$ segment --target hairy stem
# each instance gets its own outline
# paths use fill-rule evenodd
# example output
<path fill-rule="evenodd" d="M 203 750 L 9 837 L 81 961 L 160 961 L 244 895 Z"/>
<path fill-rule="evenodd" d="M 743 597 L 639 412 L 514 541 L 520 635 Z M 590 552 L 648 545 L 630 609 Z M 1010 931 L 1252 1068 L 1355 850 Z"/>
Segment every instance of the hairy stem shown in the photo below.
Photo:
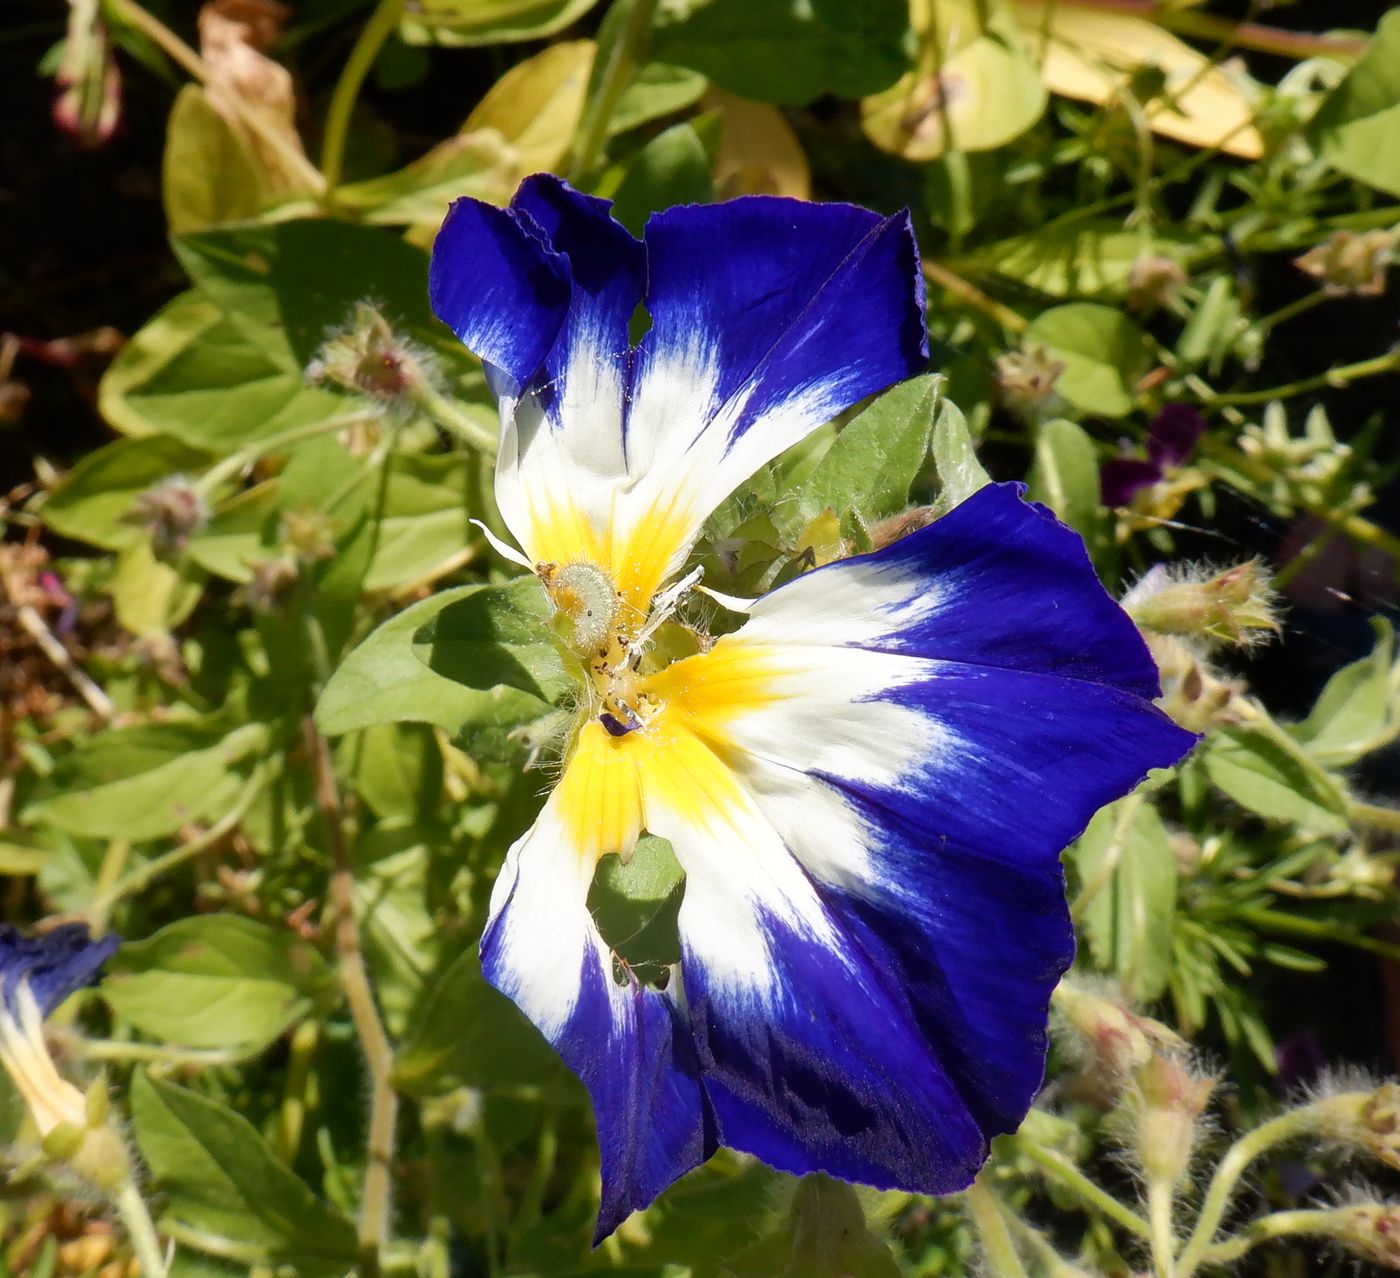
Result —
<path fill-rule="evenodd" d="M 143 1278 L 164 1278 L 168 1271 L 163 1252 L 148 1208 L 134 1181 L 129 1179 L 113 1197 L 113 1203 L 121 1219 L 133 1249 L 140 1263 Z"/>
<path fill-rule="evenodd" d="M 963 1200 L 990 1272 L 1001 1278 L 1026 1278 L 1026 1271 L 999 1209 L 997 1197 L 980 1176 L 963 1194 Z"/>
<path fill-rule="evenodd" d="M 1146 1240 L 1150 1235 L 1149 1225 L 1135 1212 L 1091 1180 L 1063 1154 L 1043 1146 L 1019 1134 L 1007 1139 L 1015 1152 L 1024 1156 L 1037 1165 L 1064 1189 L 1078 1198 L 1088 1208 L 1094 1210 L 1136 1237 Z"/>
<path fill-rule="evenodd" d="M 1173 1219 L 1173 1187 L 1168 1181 L 1159 1177 L 1152 1177 L 1147 1184 L 1147 1197 L 1151 1247 L 1154 1269 L 1157 1278 L 1175 1278 Z"/>
<path fill-rule="evenodd" d="M 392 1081 L 393 1049 L 379 1015 L 361 945 L 354 907 L 354 876 L 343 826 L 343 813 L 328 744 L 308 714 L 303 725 L 305 743 L 315 778 L 315 792 L 333 862 L 329 889 L 334 913 L 334 934 L 340 977 L 369 1076 L 371 1097 L 365 1173 L 358 1225 L 358 1278 L 380 1278 L 382 1249 L 387 1241 L 398 1100 Z"/>

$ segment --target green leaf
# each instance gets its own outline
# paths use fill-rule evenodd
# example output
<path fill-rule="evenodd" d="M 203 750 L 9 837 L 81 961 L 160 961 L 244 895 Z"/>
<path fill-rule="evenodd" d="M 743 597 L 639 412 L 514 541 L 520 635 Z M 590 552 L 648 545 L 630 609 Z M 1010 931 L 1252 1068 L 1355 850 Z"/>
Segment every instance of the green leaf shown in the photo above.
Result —
<path fill-rule="evenodd" d="M 843 517 L 853 510 L 865 526 L 905 509 L 909 505 L 911 487 L 926 463 L 940 395 L 941 377 L 923 374 L 886 391 L 840 431 L 800 492 L 794 505 L 780 511 L 787 527 L 802 527 L 827 509 Z"/>
<path fill-rule="evenodd" d="M 43 787 L 43 795 L 27 805 L 22 816 L 28 824 L 45 824 L 74 835 L 137 841 L 170 836 L 187 824 L 225 813 L 247 781 L 232 766 L 265 748 L 268 729 L 255 723 L 227 732 L 220 725 L 200 722 L 155 724 L 108 729 L 91 736 L 58 761 Z"/>
<path fill-rule="evenodd" d="M 148 534 L 125 520 L 139 494 L 170 476 L 195 474 L 208 464 L 209 455 L 171 439 L 155 437 L 117 440 L 85 455 L 52 491 L 43 504 L 42 516 L 49 527 L 62 535 L 108 550 L 119 550 L 141 542 Z"/>
<path fill-rule="evenodd" d="M 532 575 L 498 586 L 481 586 L 461 592 L 430 616 L 413 636 L 414 649 L 431 670 L 456 683 L 483 691 L 502 685 L 519 689 L 553 704 L 575 685 L 575 680 L 565 668 L 558 648 L 551 639 L 550 620 L 552 612 L 542 586 Z"/>
<path fill-rule="evenodd" d="M 980 249 L 967 261 L 948 263 L 953 269 L 972 273 L 991 273 L 1014 279 L 1042 293 L 1057 297 L 1074 296 L 1113 299 L 1124 297 L 1130 288 L 1134 264 L 1145 254 L 1166 258 L 1186 268 L 1206 255 L 1207 249 L 1190 236 L 1156 233 L 1149 237 L 1122 229 L 1122 223 L 1101 219 L 1055 225 L 992 243 Z"/>
<path fill-rule="evenodd" d="M 356 1254 L 354 1225 L 315 1196 L 304 1183 L 276 1159 L 268 1145 L 246 1119 L 214 1101 L 143 1073 L 135 1074 L 131 1089 L 132 1118 L 141 1155 L 166 1203 L 164 1222 L 197 1250 L 251 1264 L 289 1265 L 300 1278 L 342 1278 Z"/>
<path fill-rule="evenodd" d="M 1322 764 L 1337 766 L 1350 765 L 1394 736 L 1400 716 L 1395 686 L 1400 679 L 1400 671 L 1394 667 L 1394 629 L 1387 618 L 1379 616 L 1371 618 L 1378 640 L 1370 655 L 1343 668 L 1331 677 L 1306 720 L 1288 729 L 1304 746 L 1308 754 Z"/>
<path fill-rule="evenodd" d="M 786 104 L 805 103 L 827 92 L 852 99 L 875 93 L 893 83 L 909 66 L 905 45 L 909 12 L 901 0 L 687 0 L 662 9 L 656 24 L 654 50 L 657 58 L 701 72 L 721 87 L 746 98 Z"/>
<path fill-rule="evenodd" d="M 383 519 L 379 526 L 378 541 L 362 586 L 368 591 L 383 591 L 430 578 L 458 559 L 472 534 L 468 499 L 479 462 L 466 455 L 433 456 L 405 453 L 394 456 L 389 469 Z M 365 475 L 367 501 L 370 488 L 379 480 L 377 475 Z"/>
<path fill-rule="evenodd" d="M 934 504 L 935 514 L 943 515 L 992 481 L 976 456 L 975 445 L 963 414 L 951 401 L 940 395 L 931 440 L 933 460 L 940 484 L 940 490 Z"/>
<path fill-rule="evenodd" d="M 667 129 L 649 142 L 635 157 L 614 197 L 613 216 L 636 235 L 640 235 L 645 221 L 653 213 L 676 205 L 711 202 L 714 192 L 710 158 L 693 124 L 686 122 Z"/>
<path fill-rule="evenodd" d="M 614 135 L 624 133 L 652 120 L 679 112 L 699 101 L 707 86 L 706 77 L 686 68 L 653 61 L 642 67 L 633 81 L 624 91 L 608 119 L 608 133 Z"/>
<path fill-rule="evenodd" d="M 1059 518 L 1091 542 L 1099 524 L 1100 496 L 1098 456 L 1092 441 L 1080 426 L 1065 419 L 1054 419 L 1043 424 L 1037 434 L 1033 464 L 1028 479 L 1028 494 L 1031 499 L 1049 506 Z"/>
<path fill-rule="evenodd" d="M 126 943 L 112 960 L 101 991 L 119 1018 L 161 1041 L 189 1048 L 260 1047 L 272 1041 L 316 1006 L 326 1010 L 338 1003 L 338 982 L 318 953 L 294 934 L 240 916 L 216 914 L 178 920 L 144 941 Z"/>
<path fill-rule="evenodd" d="M 300 367 L 284 349 L 275 356 L 251 340 L 243 328 L 200 292 L 188 292 L 172 300 L 123 347 L 101 380 L 98 405 L 108 421 L 128 435 L 166 435 L 189 446 L 224 454 L 250 443 L 347 414 L 346 400 L 340 395 L 305 384 Z"/>
<path fill-rule="evenodd" d="M 403 225 L 419 223 L 440 223 L 453 199 L 468 195 L 501 205 L 509 199 L 513 160 L 500 135 L 491 130 L 459 134 L 442 142 L 403 169 L 384 176 L 340 187 L 335 194 L 338 205 L 358 211 L 364 221 L 377 225 Z"/>
<path fill-rule="evenodd" d="M 395 1058 L 394 1077 L 396 1086 L 413 1096 L 441 1095 L 462 1086 L 477 1088 L 566 1087 L 563 1064 L 540 1033 L 508 998 L 491 987 L 481 974 L 479 957 L 473 944 L 435 982 Z"/>
<path fill-rule="evenodd" d="M 1309 137 L 1324 159 L 1343 174 L 1390 194 L 1400 197 L 1400 11 L 1392 10 L 1380 19 L 1376 32 L 1357 62 L 1317 110 L 1309 127 Z"/>
<path fill-rule="evenodd" d="M 1339 833 L 1347 827 L 1347 799 L 1339 782 L 1314 762 L 1292 738 L 1271 723 L 1222 728 L 1209 735 L 1202 755 L 1203 765 L 1213 784 L 1241 806 L 1261 816 L 1281 822 L 1294 823 L 1320 833 Z"/>
<path fill-rule="evenodd" d="M 1044 348 L 1065 366 L 1055 388 L 1064 399 L 1082 411 L 1110 417 L 1122 417 L 1132 409 L 1138 383 L 1151 365 L 1146 335 L 1134 321 L 1116 309 L 1093 303 L 1073 303 L 1044 311 L 1031 322 L 1022 337 L 1022 346 L 1029 351 Z"/>
<path fill-rule="evenodd" d="M 205 233 L 176 239 L 174 249 L 192 280 L 273 367 L 300 378 L 330 330 L 347 322 L 357 302 L 372 297 L 393 326 L 434 347 L 452 363 L 465 363 L 459 346 L 431 315 L 427 292 L 427 254 L 384 229 L 320 219 Z"/>
<path fill-rule="evenodd" d="M 510 715 L 510 706 L 520 706 L 520 723 L 539 718 L 549 710 L 546 702 L 510 687 L 485 691 L 471 688 L 431 669 L 416 654 L 414 639 L 421 628 L 447 606 L 476 592 L 481 586 L 468 586 L 442 592 L 407 608 L 372 632 L 336 669 L 317 703 L 316 720 L 322 732 L 334 736 L 380 723 L 415 722 L 434 724 L 455 734 L 478 719 L 495 722 Z"/>
<path fill-rule="evenodd" d="M 405 7 L 400 29 L 403 39 L 410 44 L 431 44 L 455 46 L 507 43 L 539 39 L 571 25 L 593 8 L 598 0 L 419 0 L 414 5 Z"/>
<path fill-rule="evenodd" d="M 684 891 L 684 873 L 669 841 L 646 833 L 639 838 L 626 866 L 618 855 L 610 854 L 600 858 L 588 896 L 588 907 L 604 941 L 646 980 L 660 975 L 660 969 L 681 960 L 677 921 Z"/>
<path fill-rule="evenodd" d="M 372 726 L 355 739 L 352 754 L 355 790 L 377 817 L 409 820 L 430 816 L 436 809 L 441 796 L 443 773 L 442 753 L 434 733 L 423 725 L 381 724 Z"/>
<path fill-rule="evenodd" d="M 210 102 L 203 87 L 186 84 L 177 95 L 169 117 L 160 187 L 171 234 L 182 234 L 229 222 L 250 219 L 268 203 L 261 170 L 245 143 Z"/>
<path fill-rule="evenodd" d="M 1076 868 L 1081 887 L 1093 893 L 1082 916 L 1082 928 L 1097 967 L 1116 974 L 1129 998 L 1148 1002 L 1163 993 L 1171 968 L 1173 929 L 1177 889 L 1176 864 L 1165 829 L 1155 807 L 1141 795 L 1133 795 L 1102 809 L 1067 855 Z"/>
<path fill-rule="evenodd" d="M 167 634 L 188 617 L 198 603 L 203 587 L 203 576 L 197 566 L 187 560 L 171 564 L 157 558 L 147 537 L 122 548 L 118 554 L 110 584 L 115 613 L 120 624 L 133 634 L 139 636 Z"/>

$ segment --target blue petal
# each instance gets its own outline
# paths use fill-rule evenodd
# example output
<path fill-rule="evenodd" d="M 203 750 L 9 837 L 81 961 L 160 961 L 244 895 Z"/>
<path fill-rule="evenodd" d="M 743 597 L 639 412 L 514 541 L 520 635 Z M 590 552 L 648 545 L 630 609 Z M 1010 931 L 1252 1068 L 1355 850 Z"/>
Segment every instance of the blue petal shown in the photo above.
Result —
<path fill-rule="evenodd" d="M 915 763 L 893 786 L 861 778 L 827 776 L 822 779 L 843 794 L 869 834 L 879 879 L 851 897 L 848 909 L 884 943 L 886 966 L 909 994 L 921 1026 L 986 1134 L 1015 1130 L 1039 1087 L 1044 1063 L 1046 1014 L 1051 993 L 1074 953 L 1059 856 L 1101 806 L 1127 793 L 1151 768 L 1173 765 L 1195 741 L 1147 702 L 1116 689 L 1046 675 L 932 662 L 930 678 L 889 691 L 888 700 L 927 715 L 947 737 L 947 749 Z"/>
<path fill-rule="evenodd" d="M 748 197 L 717 205 L 677 207 L 650 218 L 644 232 L 648 263 L 647 308 L 653 325 L 642 343 L 634 385 L 640 401 L 653 374 L 666 377 L 680 352 L 693 360 L 698 351 L 713 375 L 711 417 L 741 392 L 747 397 L 729 432 L 734 439 L 771 411 L 806 396 L 813 427 L 862 398 L 918 371 L 928 359 L 920 262 L 907 212 L 886 219 L 851 205 L 810 203 L 774 197 Z"/>
<path fill-rule="evenodd" d="M 599 937 L 583 901 L 559 889 L 577 869 L 571 850 L 554 846 L 548 805 L 539 823 L 510 852 L 493 896 L 491 917 L 481 942 L 482 972 L 488 981 L 522 1008 L 588 1089 L 595 1113 L 602 1164 L 603 1191 L 596 1239 L 610 1234 L 631 1211 L 648 1205 L 664 1188 L 706 1159 L 715 1148 L 688 1028 L 672 994 L 643 987 L 628 972 L 625 986 L 614 980 L 611 955 Z"/>
<path fill-rule="evenodd" d="M 46 1016 L 73 992 L 95 982 L 101 967 L 119 947 L 119 937 L 110 934 L 94 940 L 83 923 L 61 925 L 40 936 L 26 936 L 8 924 L 0 924 L 0 984 L 6 1006 L 15 1013 L 14 997 L 22 982 L 28 984 L 42 1015 Z"/>
<path fill-rule="evenodd" d="M 568 317 L 539 375 L 538 388 L 547 389 L 550 402 L 562 397 L 568 383 L 570 366 L 591 383 L 599 363 L 617 368 L 618 420 L 621 414 L 621 396 L 625 391 L 630 349 L 628 326 L 642 296 L 646 270 L 642 244 L 608 214 L 611 202 L 582 194 L 552 175 L 544 174 L 525 179 L 512 202 L 512 208 L 530 219 L 552 251 L 567 259 L 572 279 L 572 291 Z"/>
<path fill-rule="evenodd" d="M 429 275 L 430 302 L 435 313 L 474 354 L 505 377 L 496 385 L 513 397 L 534 378 L 557 339 L 568 315 L 573 285 L 567 259 L 547 246 L 527 216 L 468 197 L 454 201 L 434 244 Z"/>
<path fill-rule="evenodd" d="M 798 1174 L 819 1170 L 874 1186 L 945 1194 L 965 1188 L 986 1156 L 986 1140 L 915 1019 L 892 971 L 880 965 L 881 951 L 865 949 L 865 929 L 858 919 L 843 925 L 830 915 L 844 941 L 839 952 L 759 909 L 772 960 L 777 997 L 744 997 L 715 981 L 693 947 L 695 922 L 682 908 L 685 988 L 708 1100 L 712 1104 L 722 1144 L 754 1154 L 776 1168 Z"/>
<path fill-rule="evenodd" d="M 1138 629 L 1098 581 L 1080 535 L 1059 522 L 1045 507 L 1022 501 L 1020 484 L 994 484 L 982 488 L 939 520 L 877 552 L 836 562 L 785 585 L 765 598 L 762 606 L 780 605 L 785 591 L 818 589 L 835 575 L 863 573 L 898 586 L 897 597 L 885 605 L 886 624 L 852 643 L 865 648 L 1048 674 L 1105 684 L 1148 699 L 1160 693 L 1157 669 Z"/>

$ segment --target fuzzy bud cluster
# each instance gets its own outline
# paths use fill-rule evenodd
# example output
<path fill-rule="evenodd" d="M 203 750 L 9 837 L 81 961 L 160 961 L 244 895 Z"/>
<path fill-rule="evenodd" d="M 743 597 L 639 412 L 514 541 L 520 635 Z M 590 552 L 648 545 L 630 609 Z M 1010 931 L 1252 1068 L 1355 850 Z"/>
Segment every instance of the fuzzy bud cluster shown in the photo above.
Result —
<path fill-rule="evenodd" d="M 1185 1177 L 1200 1134 L 1202 1115 L 1215 1088 L 1216 1080 L 1193 1069 L 1182 1054 L 1158 1054 L 1135 1072 L 1124 1101 L 1131 1117 L 1134 1152 L 1148 1179 L 1175 1186 Z"/>
<path fill-rule="evenodd" d="M 1037 422 L 1053 414 L 1060 400 L 1056 388 L 1066 366 L 1062 361 L 1055 360 L 1043 347 L 1030 350 L 1012 350 L 996 358 L 994 375 L 999 399 L 1005 408 L 1023 421 Z"/>
<path fill-rule="evenodd" d="M 211 513 L 203 494 L 191 479 L 175 474 L 137 495 L 124 521 L 151 534 L 153 550 L 157 558 L 167 561 L 177 559 L 185 550 L 191 537 L 205 527 Z"/>
<path fill-rule="evenodd" d="M 436 365 L 430 353 L 396 331 L 372 302 L 358 302 L 347 326 L 331 332 L 304 373 L 308 383 L 331 383 L 386 407 L 401 407 L 411 404 L 436 381 Z"/>
<path fill-rule="evenodd" d="M 1133 1012 L 1117 1000 L 1064 980 L 1056 990 L 1054 1007 L 1062 1024 L 1072 1031 L 1077 1043 L 1088 1049 L 1091 1062 L 1101 1073 L 1121 1081 L 1146 1065 L 1160 1052 L 1177 1052 L 1185 1049 L 1185 1042 L 1166 1025 Z"/>
<path fill-rule="evenodd" d="M 1196 567 L 1177 572 L 1161 564 L 1148 571 L 1122 599 L 1123 607 L 1140 627 L 1162 634 L 1197 640 L 1210 645 L 1219 644 L 1247 647 L 1280 630 L 1276 602 L 1267 573 L 1256 558 L 1219 571 Z"/>
<path fill-rule="evenodd" d="M 1398 236 L 1396 230 L 1375 229 L 1363 232 L 1338 230 L 1312 249 L 1294 260 L 1294 265 L 1320 283 L 1329 295 L 1380 296 L 1385 290 L 1387 268 L 1394 259 Z"/>

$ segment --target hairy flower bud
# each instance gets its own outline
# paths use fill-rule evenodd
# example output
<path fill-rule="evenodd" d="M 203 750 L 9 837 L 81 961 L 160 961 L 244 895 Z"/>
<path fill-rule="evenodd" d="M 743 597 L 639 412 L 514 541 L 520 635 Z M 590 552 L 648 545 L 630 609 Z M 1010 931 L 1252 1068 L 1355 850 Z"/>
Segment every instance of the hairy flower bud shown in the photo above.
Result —
<path fill-rule="evenodd" d="M 1118 1001 L 1065 981 L 1056 989 L 1054 1005 L 1064 1024 L 1072 1029 L 1090 1049 L 1094 1062 L 1110 1076 L 1119 1077 L 1146 1066 L 1159 1051 L 1180 1051 L 1186 1045 L 1174 1031 L 1157 1021 L 1135 1014 Z"/>
<path fill-rule="evenodd" d="M 85 146 L 94 147 L 106 142 L 116 129 L 121 109 L 121 81 L 105 26 L 99 19 L 99 0 L 70 0 L 68 26 L 55 79 L 59 91 L 53 103 L 53 120 L 58 127 Z"/>
<path fill-rule="evenodd" d="M 1199 1119 L 1214 1089 L 1216 1080 L 1193 1071 L 1181 1055 L 1155 1055 L 1135 1073 L 1127 1102 L 1133 1117 L 1133 1147 L 1140 1163 L 1149 1179 L 1176 1186 L 1185 1175 L 1199 1136 Z"/>
<path fill-rule="evenodd" d="M 1187 275 L 1179 263 L 1173 259 L 1160 254 L 1142 253 L 1134 261 L 1130 269 L 1127 299 L 1129 309 L 1142 313 L 1150 313 L 1173 302 L 1187 283 Z"/>
<path fill-rule="evenodd" d="M 1326 1212 L 1323 1232 L 1361 1258 L 1392 1269 L 1400 1269 L 1400 1204 L 1377 1202 L 1361 1202 L 1334 1208 Z"/>
<path fill-rule="evenodd" d="M 351 320 L 346 326 L 330 333 L 305 371 L 305 379 L 311 383 L 328 382 L 390 407 L 412 404 L 418 392 L 436 381 L 436 365 L 430 353 L 396 331 L 373 303 L 365 301 L 356 303 Z"/>
<path fill-rule="evenodd" d="M 1014 350 L 999 356 L 995 363 L 995 379 L 999 400 L 1009 411 L 1026 421 L 1038 421 L 1052 414 L 1059 398 L 1055 388 L 1066 367 L 1063 362 L 1053 359 L 1043 347 L 1031 350 Z"/>
<path fill-rule="evenodd" d="M 207 524 L 210 512 L 204 496 L 189 478 L 176 474 L 138 494 L 124 521 L 148 532 L 152 539 L 152 548 L 157 558 L 164 560 L 178 558 L 184 551 L 191 537 Z"/>
<path fill-rule="evenodd" d="M 1161 634 L 1176 635 L 1214 643 L 1248 646 L 1279 630 L 1275 596 L 1266 573 L 1257 558 L 1216 572 L 1201 567 L 1176 571 L 1159 564 L 1143 575 L 1122 600 L 1123 607 L 1138 625 Z"/>

